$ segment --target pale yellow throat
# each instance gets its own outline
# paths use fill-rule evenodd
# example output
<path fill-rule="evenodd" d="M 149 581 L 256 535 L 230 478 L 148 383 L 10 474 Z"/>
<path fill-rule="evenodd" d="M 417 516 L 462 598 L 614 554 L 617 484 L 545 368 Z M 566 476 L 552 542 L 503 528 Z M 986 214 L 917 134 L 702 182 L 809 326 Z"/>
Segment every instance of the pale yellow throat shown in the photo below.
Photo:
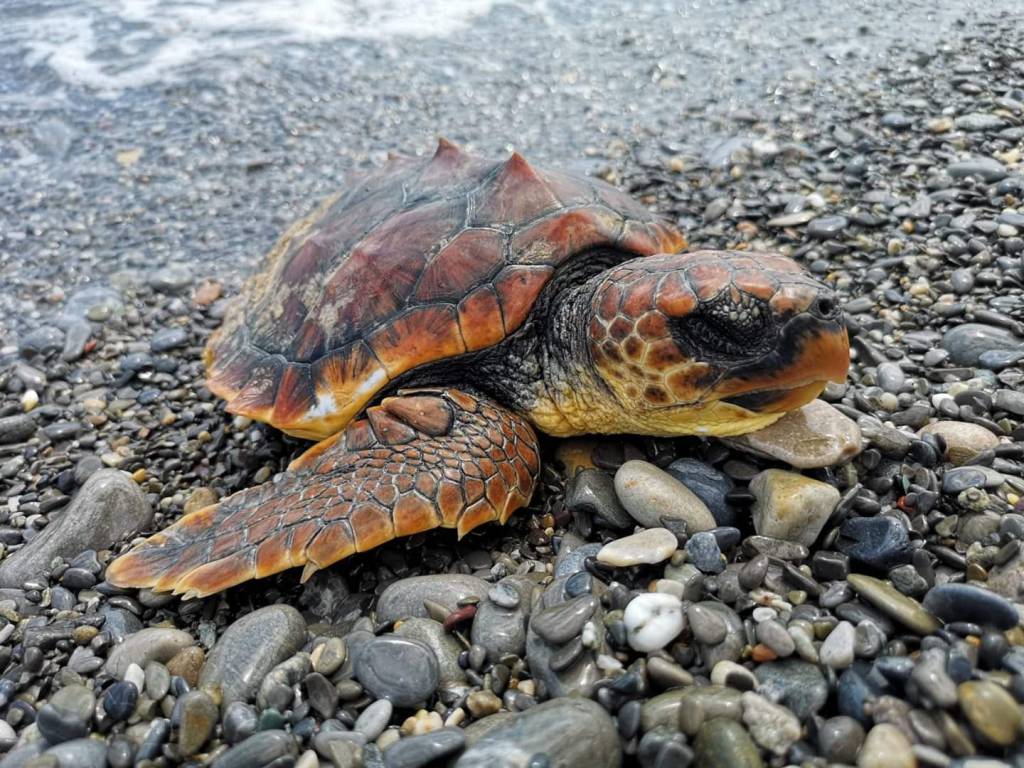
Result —
<path fill-rule="evenodd" d="M 729 403 L 717 400 L 695 404 L 647 408 L 627 409 L 609 399 L 585 401 L 581 398 L 575 397 L 556 402 L 547 398 L 540 399 L 527 415 L 539 429 L 550 435 L 562 437 L 589 434 L 637 434 L 668 437 L 689 435 L 727 437 L 749 433 L 771 425 L 789 411 L 797 409 L 814 399 L 824 390 L 826 383 L 822 381 L 796 388 L 784 402 L 773 404 L 771 412 L 757 412 Z"/>

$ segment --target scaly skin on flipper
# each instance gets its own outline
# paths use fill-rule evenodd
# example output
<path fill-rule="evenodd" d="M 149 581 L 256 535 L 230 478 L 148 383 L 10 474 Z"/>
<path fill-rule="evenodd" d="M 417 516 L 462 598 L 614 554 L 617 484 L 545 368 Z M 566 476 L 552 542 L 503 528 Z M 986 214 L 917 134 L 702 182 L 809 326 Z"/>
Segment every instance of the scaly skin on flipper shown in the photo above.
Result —
<path fill-rule="evenodd" d="M 453 389 L 415 391 L 388 398 L 342 432 L 314 446 L 293 462 L 280 480 L 238 492 L 219 503 L 188 515 L 110 564 L 106 576 L 110 583 L 184 594 L 186 598 L 206 596 L 249 580 L 304 565 L 303 578 L 356 552 L 363 552 L 391 539 L 441 527 L 456 528 L 460 536 L 479 525 L 494 520 L 504 523 L 515 510 L 529 503 L 540 466 L 536 436 L 527 421 L 483 399 Z"/>

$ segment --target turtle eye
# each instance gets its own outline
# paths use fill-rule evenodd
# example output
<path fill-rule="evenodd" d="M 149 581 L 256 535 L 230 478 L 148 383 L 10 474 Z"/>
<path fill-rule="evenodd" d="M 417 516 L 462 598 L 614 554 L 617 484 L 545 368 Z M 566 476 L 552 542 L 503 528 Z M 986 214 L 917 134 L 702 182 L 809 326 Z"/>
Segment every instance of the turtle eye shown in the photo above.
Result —
<path fill-rule="evenodd" d="M 771 313 L 768 303 L 741 292 L 739 301 L 733 301 L 726 291 L 717 297 L 702 303 L 693 311 L 684 316 L 671 318 L 669 323 L 673 338 L 679 346 L 691 359 L 708 362 L 745 360 L 771 348 L 774 337 Z"/>

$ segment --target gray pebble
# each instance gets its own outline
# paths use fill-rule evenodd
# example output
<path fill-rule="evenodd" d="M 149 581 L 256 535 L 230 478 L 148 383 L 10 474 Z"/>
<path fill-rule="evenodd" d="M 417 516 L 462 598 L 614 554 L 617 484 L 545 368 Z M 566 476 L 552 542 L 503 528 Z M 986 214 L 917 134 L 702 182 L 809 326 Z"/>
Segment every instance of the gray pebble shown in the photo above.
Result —
<path fill-rule="evenodd" d="M 356 658 L 354 669 L 355 676 L 364 687 L 377 698 L 387 698 L 398 707 L 409 707 L 423 702 L 432 695 L 440 681 L 439 665 L 433 651 L 425 643 L 396 635 L 381 635 L 368 642 Z"/>

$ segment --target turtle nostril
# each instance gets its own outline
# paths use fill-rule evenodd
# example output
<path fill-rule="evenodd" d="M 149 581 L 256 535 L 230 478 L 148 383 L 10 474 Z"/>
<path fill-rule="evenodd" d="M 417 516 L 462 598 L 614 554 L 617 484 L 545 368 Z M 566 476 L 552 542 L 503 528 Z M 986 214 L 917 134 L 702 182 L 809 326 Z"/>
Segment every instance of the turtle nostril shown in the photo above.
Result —
<path fill-rule="evenodd" d="M 836 301 L 830 297 L 821 297 L 817 299 L 814 307 L 816 314 L 824 318 L 829 318 L 836 312 Z"/>

